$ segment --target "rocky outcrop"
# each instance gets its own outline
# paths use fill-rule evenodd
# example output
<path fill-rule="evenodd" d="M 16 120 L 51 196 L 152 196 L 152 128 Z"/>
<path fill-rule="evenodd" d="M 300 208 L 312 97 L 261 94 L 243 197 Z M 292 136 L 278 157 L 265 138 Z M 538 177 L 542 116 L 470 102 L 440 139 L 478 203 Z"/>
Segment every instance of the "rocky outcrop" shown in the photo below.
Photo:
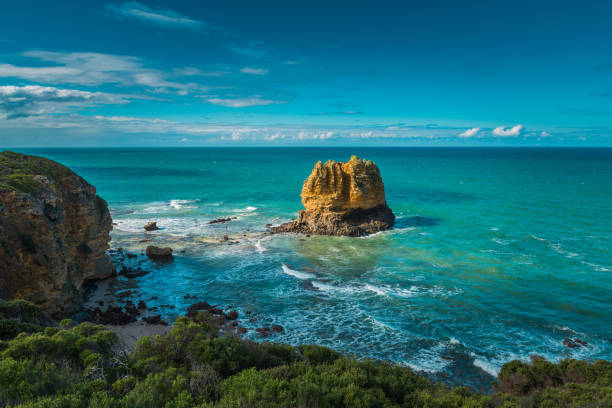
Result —
<path fill-rule="evenodd" d="M 146 255 L 150 258 L 154 260 L 165 261 L 171 261 L 173 258 L 173 252 L 172 248 L 168 247 L 147 246 L 146 251 Z"/>
<path fill-rule="evenodd" d="M 144 225 L 145 232 L 146 231 L 152 231 L 159 230 L 159 228 L 156 223 L 157 222 L 148 222 L 148 223 Z"/>
<path fill-rule="evenodd" d="M 96 194 L 96 189 L 66 167 L 47 159 L 5 151 L 0 154 L 0 297 L 5 299 L 22 298 L 40 306 L 54 317 L 60 317 L 78 310 L 82 300 L 83 286 L 86 281 L 105 278 L 113 275 L 113 268 L 109 257 L 106 253 L 110 239 L 111 219 L 106 202 Z"/>
<path fill-rule="evenodd" d="M 360 236 L 373 233 L 392 228 L 395 217 L 386 203 L 383 182 L 377 166 L 371 161 L 367 161 L 352 155 L 350 161 L 343 163 L 329 160 L 324 164 L 318 162 L 310 175 L 304 183 L 301 195 L 305 209 L 299 212 L 297 220 L 272 228 L 272 232 L 294 232 L 312 234 L 342 236 Z"/>

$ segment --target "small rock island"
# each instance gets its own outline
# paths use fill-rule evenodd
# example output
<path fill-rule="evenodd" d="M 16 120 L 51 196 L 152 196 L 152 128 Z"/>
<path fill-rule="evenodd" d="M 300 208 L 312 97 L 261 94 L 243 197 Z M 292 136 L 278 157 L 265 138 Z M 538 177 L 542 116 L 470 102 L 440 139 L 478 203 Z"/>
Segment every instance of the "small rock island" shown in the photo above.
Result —
<path fill-rule="evenodd" d="M 378 168 L 374 162 L 361 159 L 353 155 L 348 162 L 337 162 L 330 160 L 324 164 L 317 162 L 311 174 L 304 182 L 301 197 L 305 210 L 299 211 L 298 218 L 294 221 L 271 228 L 274 233 L 291 232 L 309 234 L 339 236 L 362 236 L 393 228 L 395 216 L 386 203 L 384 185 Z"/>

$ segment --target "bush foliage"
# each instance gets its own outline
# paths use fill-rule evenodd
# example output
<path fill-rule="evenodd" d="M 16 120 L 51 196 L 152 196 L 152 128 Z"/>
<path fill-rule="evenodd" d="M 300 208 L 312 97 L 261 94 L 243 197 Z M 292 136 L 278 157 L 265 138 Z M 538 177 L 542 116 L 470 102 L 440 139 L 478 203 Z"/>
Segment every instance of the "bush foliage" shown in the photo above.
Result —
<path fill-rule="evenodd" d="M 168 335 L 140 339 L 133 351 L 125 352 L 118 349 L 115 334 L 103 326 L 84 323 L 76 325 L 67 319 L 57 326 L 41 326 L 36 307 L 21 301 L 0 303 L 0 319 L 19 323 L 3 333 L 11 338 L 0 341 L 0 407 L 106 407 L 110 408 L 191 407 L 458 407 L 612 407 L 612 364 L 606 361 L 588 362 L 567 360 L 554 364 L 537 357 L 529 363 L 514 361 L 503 366 L 493 395 L 476 394 L 464 387 L 450 388 L 435 384 L 407 368 L 381 362 L 361 361 L 316 345 L 292 346 L 243 340 L 220 332 L 210 315 L 202 314 L 195 319 L 179 318 Z"/>

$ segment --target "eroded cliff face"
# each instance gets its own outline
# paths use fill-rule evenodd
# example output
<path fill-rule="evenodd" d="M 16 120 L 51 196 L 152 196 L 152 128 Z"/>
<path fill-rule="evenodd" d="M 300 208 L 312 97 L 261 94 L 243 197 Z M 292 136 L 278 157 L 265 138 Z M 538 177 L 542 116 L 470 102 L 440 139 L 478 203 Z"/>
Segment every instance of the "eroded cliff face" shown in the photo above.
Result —
<path fill-rule="evenodd" d="M 69 169 L 48 159 L 3 151 L 0 155 L 0 297 L 5 299 L 22 298 L 37 304 L 55 317 L 61 317 L 78 310 L 83 292 L 83 285 L 86 281 L 105 278 L 113 274 L 112 264 L 106 252 L 110 240 L 111 218 L 105 201 L 97 195 L 95 188 Z"/>
<path fill-rule="evenodd" d="M 353 156 L 350 161 L 344 163 L 329 161 L 324 164 L 318 162 L 310 175 L 304 183 L 301 196 L 305 210 L 300 211 L 296 221 L 273 228 L 273 232 L 297 232 L 309 234 L 359 236 L 392 228 L 395 217 L 386 204 L 384 187 L 383 182 L 376 164 Z"/>
<path fill-rule="evenodd" d="M 368 209 L 386 205 L 384 187 L 378 168 L 372 161 L 366 161 L 353 156 L 350 161 L 343 163 L 330 160 L 324 164 L 319 161 L 315 166 L 311 174 L 304 183 L 301 195 L 303 204 L 306 210 L 318 212 L 322 211 L 343 212 L 354 209 Z"/>

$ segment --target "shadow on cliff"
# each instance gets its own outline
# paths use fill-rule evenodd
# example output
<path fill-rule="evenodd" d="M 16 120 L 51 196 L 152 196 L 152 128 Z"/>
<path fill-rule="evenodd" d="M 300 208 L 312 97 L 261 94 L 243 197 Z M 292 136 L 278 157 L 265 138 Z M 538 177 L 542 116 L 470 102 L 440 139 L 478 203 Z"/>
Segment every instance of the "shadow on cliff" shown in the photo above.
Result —
<path fill-rule="evenodd" d="M 397 229 L 412 227 L 429 227 L 438 225 L 442 220 L 439 218 L 434 217 L 416 216 L 411 217 L 402 217 L 396 218 L 394 228 L 399 228 Z"/>

